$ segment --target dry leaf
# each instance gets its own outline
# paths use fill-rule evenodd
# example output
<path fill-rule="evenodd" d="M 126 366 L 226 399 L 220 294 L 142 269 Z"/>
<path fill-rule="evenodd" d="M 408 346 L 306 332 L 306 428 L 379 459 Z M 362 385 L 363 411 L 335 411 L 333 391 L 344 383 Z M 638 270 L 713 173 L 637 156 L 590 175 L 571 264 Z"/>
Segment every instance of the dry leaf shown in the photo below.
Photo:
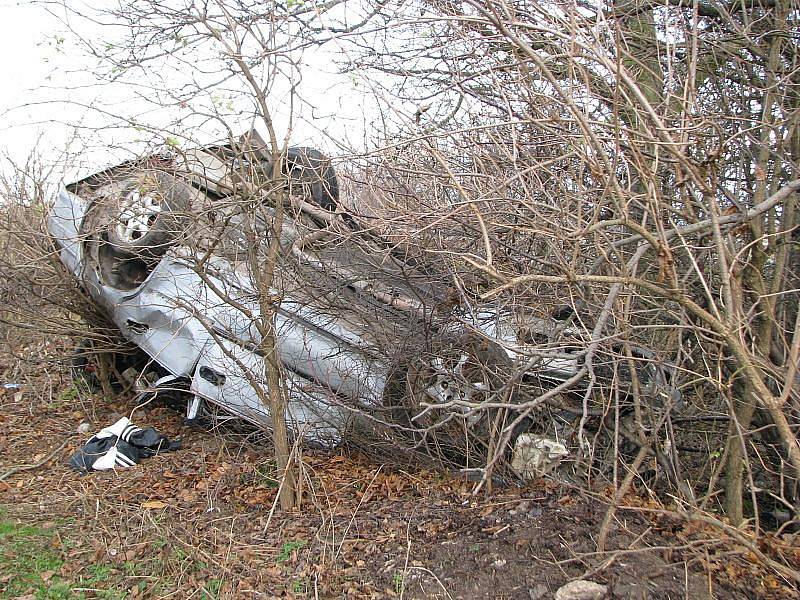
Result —
<path fill-rule="evenodd" d="M 163 509 L 168 505 L 164 502 L 159 500 L 150 500 L 142 503 L 141 507 L 144 509 Z"/>

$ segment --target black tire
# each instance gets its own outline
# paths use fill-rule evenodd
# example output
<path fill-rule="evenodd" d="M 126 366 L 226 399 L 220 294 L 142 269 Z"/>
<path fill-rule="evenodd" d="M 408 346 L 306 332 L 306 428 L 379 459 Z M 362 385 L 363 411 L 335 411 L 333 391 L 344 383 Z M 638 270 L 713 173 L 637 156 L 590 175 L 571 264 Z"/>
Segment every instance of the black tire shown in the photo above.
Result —
<path fill-rule="evenodd" d="M 107 242 L 119 253 L 149 259 L 159 259 L 185 230 L 188 216 L 199 193 L 187 183 L 165 172 L 152 170 L 135 173 L 119 182 L 119 192 L 113 197 L 104 198 L 105 209 L 113 218 L 106 231 Z M 126 211 L 135 210 L 135 205 L 140 195 L 145 195 L 160 207 L 159 213 L 148 216 L 145 230 L 130 229 L 130 235 L 121 235 L 129 221 L 125 220 Z"/>
<path fill-rule="evenodd" d="M 310 187 L 310 196 L 315 204 L 329 211 L 335 211 L 339 205 L 339 188 L 337 176 L 327 157 L 316 149 L 305 147 L 291 147 L 287 150 L 285 171 L 289 178 L 290 185 L 297 184 Z"/>

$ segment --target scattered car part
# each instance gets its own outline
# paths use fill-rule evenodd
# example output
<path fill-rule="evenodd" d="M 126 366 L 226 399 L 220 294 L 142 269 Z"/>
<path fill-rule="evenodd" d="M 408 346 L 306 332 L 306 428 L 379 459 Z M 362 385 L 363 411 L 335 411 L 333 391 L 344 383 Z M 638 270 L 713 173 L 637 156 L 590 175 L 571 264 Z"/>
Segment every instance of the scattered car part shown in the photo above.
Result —
<path fill-rule="evenodd" d="M 531 480 L 542 476 L 554 470 L 569 453 L 564 444 L 546 437 L 534 435 L 527 433 L 522 433 L 517 438 L 513 446 L 511 464 L 513 470 L 524 480 Z"/>

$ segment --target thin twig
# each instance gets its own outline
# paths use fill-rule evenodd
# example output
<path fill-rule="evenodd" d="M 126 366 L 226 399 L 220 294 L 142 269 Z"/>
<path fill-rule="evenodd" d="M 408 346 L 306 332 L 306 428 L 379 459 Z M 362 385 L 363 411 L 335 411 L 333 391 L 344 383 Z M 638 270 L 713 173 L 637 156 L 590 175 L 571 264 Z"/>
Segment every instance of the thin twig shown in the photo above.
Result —
<path fill-rule="evenodd" d="M 58 452 L 64 448 L 69 441 L 69 437 L 67 437 L 58 447 L 41 460 L 35 463 L 15 466 L 0 476 L 0 481 L 2 481 L 14 474 L 24 471 L 34 470 L 42 466 L 51 460 Z"/>

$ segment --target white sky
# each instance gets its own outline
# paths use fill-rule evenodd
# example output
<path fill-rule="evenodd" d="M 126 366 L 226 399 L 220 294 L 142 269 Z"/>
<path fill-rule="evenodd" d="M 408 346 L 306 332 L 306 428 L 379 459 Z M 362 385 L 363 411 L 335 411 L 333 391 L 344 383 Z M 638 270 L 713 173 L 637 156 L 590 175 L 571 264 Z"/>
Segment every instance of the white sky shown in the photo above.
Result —
<path fill-rule="evenodd" d="M 103 128 L 113 119 L 79 105 L 103 105 L 104 110 L 116 115 L 135 115 L 140 109 L 130 88 L 97 86 L 90 73 L 93 63 L 79 47 L 73 34 L 41 5 L 0 0 L 0 123 L 0 151 L 19 164 L 36 148 L 48 164 L 69 164 L 66 169 L 59 168 L 50 178 L 54 181 L 62 178 L 70 180 L 126 158 L 126 153 L 140 151 L 135 142 L 154 143 L 153 134 L 144 134 L 127 125 L 109 130 Z M 311 145 L 335 154 L 342 153 L 337 144 L 356 149 L 367 146 L 365 133 L 377 119 L 377 103 L 370 98 L 367 82 L 337 74 L 332 60 L 338 50 L 336 44 L 329 44 L 324 51 L 304 54 L 304 73 L 301 94 L 315 105 L 296 108 L 291 142 L 295 145 Z M 100 27 L 72 22 L 87 38 L 97 41 L 108 39 L 114 33 Z M 284 96 L 278 91 L 275 98 L 276 126 L 285 128 L 289 117 Z M 86 126 L 78 139 L 73 139 L 74 123 Z M 0 170 L 8 172 L 9 162 L 2 160 Z M 157 124 L 161 116 L 157 115 L 150 119 Z M 65 150 L 74 153 L 65 161 Z"/>
<path fill-rule="evenodd" d="M 23 108 L 25 104 L 41 97 L 34 90 L 46 84 L 55 64 L 55 52 L 48 45 L 58 24 L 43 10 L 39 7 L 21 5 L 0 0 L 0 82 L 0 151 L 8 153 L 14 160 L 22 160 L 34 147 L 40 134 L 48 132 L 48 127 L 34 123 L 48 118 L 49 111 L 41 107 Z"/>

